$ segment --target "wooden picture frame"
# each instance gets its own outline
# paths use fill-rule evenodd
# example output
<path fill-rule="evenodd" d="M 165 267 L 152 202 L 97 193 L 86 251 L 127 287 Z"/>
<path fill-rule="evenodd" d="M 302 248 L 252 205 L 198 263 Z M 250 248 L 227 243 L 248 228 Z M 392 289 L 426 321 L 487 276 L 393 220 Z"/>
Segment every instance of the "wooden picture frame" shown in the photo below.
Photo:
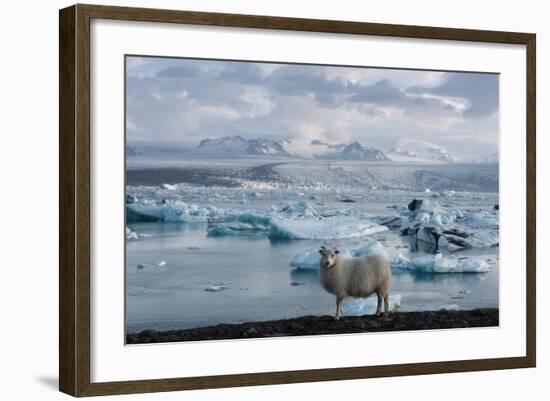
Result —
<path fill-rule="evenodd" d="M 75 396 L 87 396 L 243 386 L 336 380 L 534 367 L 536 363 L 536 275 L 535 269 L 536 233 L 536 154 L 535 123 L 536 119 L 535 88 L 536 61 L 535 57 L 536 39 L 535 34 L 355 22 L 166 10 L 86 5 L 79 4 L 60 10 L 59 122 L 60 126 L 59 203 L 60 245 L 59 286 L 59 387 L 62 392 Z M 527 93 L 527 117 L 526 122 L 527 158 L 526 275 L 526 356 L 513 357 L 358 367 L 352 367 L 226 375 L 92 383 L 90 377 L 91 352 L 90 313 L 90 254 L 90 173 L 90 20 L 101 19 L 198 25 L 366 35 L 524 45 L 526 49 Z"/>

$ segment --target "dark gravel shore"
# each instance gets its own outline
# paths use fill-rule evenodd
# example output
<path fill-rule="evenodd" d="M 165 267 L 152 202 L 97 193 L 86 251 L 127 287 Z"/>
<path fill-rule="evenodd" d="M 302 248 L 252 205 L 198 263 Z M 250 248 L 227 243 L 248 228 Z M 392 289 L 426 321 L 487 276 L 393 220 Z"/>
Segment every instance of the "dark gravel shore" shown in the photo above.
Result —
<path fill-rule="evenodd" d="M 499 326 L 499 309 L 474 309 L 474 310 L 452 311 L 400 312 L 392 313 L 388 316 L 378 318 L 372 315 L 368 315 L 357 317 L 344 317 L 338 322 L 331 316 L 305 316 L 296 318 L 270 321 L 249 322 L 238 324 L 226 324 L 182 330 L 161 331 L 145 330 L 139 333 L 128 334 L 126 338 L 128 344 L 192 341 L 290 336 L 373 332 L 459 328 Z"/>

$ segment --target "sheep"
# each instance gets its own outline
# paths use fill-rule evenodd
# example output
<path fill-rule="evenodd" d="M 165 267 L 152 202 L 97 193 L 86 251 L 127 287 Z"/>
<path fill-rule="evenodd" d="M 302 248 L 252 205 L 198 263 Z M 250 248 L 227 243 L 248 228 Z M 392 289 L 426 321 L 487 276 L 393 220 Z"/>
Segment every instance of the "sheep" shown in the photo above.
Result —
<path fill-rule="evenodd" d="M 336 296 L 336 312 L 335 319 L 339 320 L 342 315 L 342 302 L 349 297 L 366 298 L 376 292 L 378 301 L 377 305 L 376 316 L 380 317 L 382 301 L 384 302 L 384 314 L 389 313 L 389 295 L 391 280 L 391 272 L 389 263 L 383 256 L 377 255 L 368 255 L 363 257 L 353 258 L 346 258 L 339 254 L 339 250 L 335 248 L 325 248 L 323 245 L 319 251 L 321 255 L 319 276 L 322 287 L 327 291 Z"/>

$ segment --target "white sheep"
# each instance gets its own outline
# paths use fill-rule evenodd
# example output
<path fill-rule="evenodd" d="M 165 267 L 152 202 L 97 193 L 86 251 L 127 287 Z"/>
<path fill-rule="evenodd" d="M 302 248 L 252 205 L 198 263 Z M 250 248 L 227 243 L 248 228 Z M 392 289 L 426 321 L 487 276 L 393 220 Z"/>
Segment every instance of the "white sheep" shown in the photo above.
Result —
<path fill-rule="evenodd" d="M 324 289 L 336 296 L 336 314 L 335 318 L 339 320 L 342 313 L 342 303 L 347 297 L 366 298 L 375 293 L 378 299 L 376 315 L 380 316 L 382 301 L 384 301 L 384 312 L 386 315 L 389 311 L 389 294 L 391 279 L 391 272 L 389 263 L 383 256 L 377 255 L 371 255 L 355 258 L 346 258 L 339 254 L 339 249 L 322 247 L 319 251 L 321 255 L 320 268 L 320 282 Z"/>

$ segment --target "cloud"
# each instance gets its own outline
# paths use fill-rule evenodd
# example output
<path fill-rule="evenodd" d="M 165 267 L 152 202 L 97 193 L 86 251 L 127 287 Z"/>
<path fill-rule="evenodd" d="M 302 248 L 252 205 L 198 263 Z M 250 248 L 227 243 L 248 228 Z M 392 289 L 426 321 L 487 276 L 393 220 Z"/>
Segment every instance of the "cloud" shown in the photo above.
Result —
<path fill-rule="evenodd" d="M 401 136 L 411 136 L 420 139 L 431 139 L 457 133 L 468 135 L 471 131 L 483 137 L 485 142 L 498 142 L 498 121 L 491 117 L 498 108 L 498 81 L 493 75 L 360 68 L 184 59 L 170 59 L 141 57 L 127 60 L 127 126 L 133 128 L 127 133 L 129 141 L 176 142 L 184 146 L 194 147 L 202 137 L 219 137 L 233 135 L 292 140 L 295 146 L 309 149 L 311 141 L 316 139 L 338 142 L 357 140 L 383 147 Z M 467 141 L 471 148 L 471 134 Z M 476 123 L 485 117 L 483 124 Z"/>
<path fill-rule="evenodd" d="M 183 64 L 171 66 L 160 71 L 155 75 L 159 78 L 170 78 L 174 79 L 191 78 L 196 77 L 199 71 L 196 65 L 192 64 Z"/>
<path fill-rule="evenodd" d="M 447 73 L 443 82 L 439 85 L 433 87 L 423 86 L 413 86 L 407 89 L 407 93 L 434 95 L 453 98 L 461 98 L 467 100 L 468 104 L 463 113 L 465 118 L 484 118 L 493 114 L 498 111 L 499 101 L 499 77 L 497 74 L 465 73 Z"/>

